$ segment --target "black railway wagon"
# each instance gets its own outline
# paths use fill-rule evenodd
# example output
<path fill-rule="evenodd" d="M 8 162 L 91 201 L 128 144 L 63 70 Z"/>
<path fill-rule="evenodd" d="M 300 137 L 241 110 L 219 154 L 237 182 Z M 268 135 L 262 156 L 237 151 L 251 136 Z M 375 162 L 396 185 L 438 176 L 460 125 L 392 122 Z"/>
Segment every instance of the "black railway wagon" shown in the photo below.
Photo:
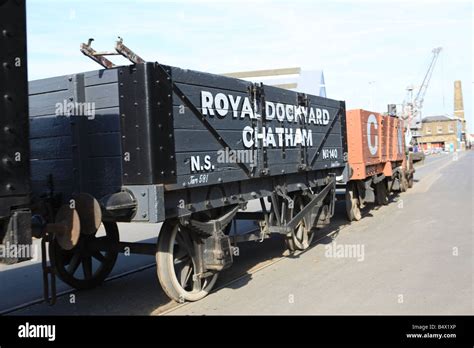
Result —
<path fill-rule="evenodd" d="M 32 242 L 30 223 L 31 217 L 29 209 L 30 198 L 29 173 L 28 115 L 27 72 L 26 47 L 26 14 L 24 1 L 2 0 L 0 4 L 0 161 L 0 249 L 1 247 L 0 262 L 13 263 L 28 259 L 28 247 Z"/>
<path fill-rule="evenodd" d="M 204 297 L 214 286 L 219 272 L 231 265 L 233 260 L 232 248 L 239 239 L 229 236 L 231 222 L 235 219 L 259 220 L 260 229 L 253 237 L 262 239 L 273 233 L 284 234 L 289 250 L 303 250 L 309 246 L 315 229 L 327 224 L 334 211 L 336 176 L 342 175 L 347 156 L 344 102 L 304 94 L 236 79 L 152 63 L 146 63 L 45 79 L 31 82 L 29 88 L 30 141 L 33 230 L 35 235 L 50 238 L 51 267 L 61 279 L 76 288 L 89 288 L 99 285 L 111 271 L 118 253 L 128 248 L 131 252 L 156 255 L 158 279 L 167 295 L 177 301 L 193 301 Z M 156 245 L 120 242 L 117 222 L 164 222 Z M 247 202 L 260 199 L 262 213 L 245 212 Z M 102 221 L 106 232 L 105 236 L 96 233 Z"/>

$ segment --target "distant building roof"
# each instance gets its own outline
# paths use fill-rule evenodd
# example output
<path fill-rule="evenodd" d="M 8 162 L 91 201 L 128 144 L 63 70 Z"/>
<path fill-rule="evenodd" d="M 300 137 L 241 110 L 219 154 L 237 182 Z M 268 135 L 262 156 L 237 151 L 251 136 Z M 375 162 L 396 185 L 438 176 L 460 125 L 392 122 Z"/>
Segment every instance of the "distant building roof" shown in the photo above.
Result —
<path fill-rule="evenodd" d="M 326 90 L 323 70 L 306 70 L 299 67 L 288 68 L 235 72 L 222 74 L 222 75 L 230 77 L 238 78 L 253 82 L 263 82 L 264 84 L 310 94 L 323 97 L 326 97 Z"/>
<path fill-rule="evenodd" d="M 455 120 L 451 118 L 443 115 L 439 115 L 441 116 L 432 116 L 424 117 L 422 120 L 423 123 L 430 122 L 446 121 L 450 121 Z"/>

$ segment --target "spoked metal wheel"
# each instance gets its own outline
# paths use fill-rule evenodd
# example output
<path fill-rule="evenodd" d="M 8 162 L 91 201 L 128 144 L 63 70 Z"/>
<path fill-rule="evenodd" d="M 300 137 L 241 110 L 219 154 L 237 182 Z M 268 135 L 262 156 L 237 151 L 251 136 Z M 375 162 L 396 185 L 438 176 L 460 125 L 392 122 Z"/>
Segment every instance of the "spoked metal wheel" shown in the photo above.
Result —
<path fill-rule="evenodd" d="M 286 237 L 286 245 L 290 251 L 303 250 L 307 249 L 310 245 L 314 237 L 312 226 L 308 226 L 303 218 L 297 225 L 292 232 L 291 235 Z M 296 195 L 294 199 L 294 207 L 288 209 L 286 222 L 288 222 L 300 211 L 304 208 L 305 204 L 308 200 L 305 196 L 300 195 Z"/>
<path fill-rule="evenodd" d="M 359 221 L 361 218 L 360 204 L 355 182 L 349 181 L 346 186 L 345 200 L 346 202 L 346 211 L 347 217 L 349 221 Z"/>
<path fill-rule="evenodd" d="M 218 272 L 203 278 L 199 277 L 199 269 L 198 260 L 196 256 L 196 246 L 197 242 L 192 239 L 190 232 L 185 229 L 175 220 L 167 220 L 163 225 L 158 240 L 158 244 L 156 257 L 158 278 L 161 285 L 166 294 L 172 299 L 178 302 L 191 301 L 196 301 L 202 299 L 211 291 L 217 280 Z"/>
<path fill-rule="evenodd" d="M 119 235 L 116 223 L 108 222 L 104 222 L 105 236 L 97 237 L 97 233 L 86 235 L 82 233 L 76 246 L 70 250 L 64 250 L 58 243 L 57 239 L 54 239 L 50 245 L 49 250 L 50 257 L 55 267 L 56 273 L 61 280 L 67 284 L 77 289 L 89 289 L 100 285 L 111 272 L 116 261 L 118 253 L 116 246 L 119 241 Z"/>
<path fill-rule="evenodd" d="M 379 205 L 384 205 L 388 204 L 388 191 L 387 186 L 385 180 L 382 181 L 376 184 L 375 190 L 376 198 L 376 204 Z"/>

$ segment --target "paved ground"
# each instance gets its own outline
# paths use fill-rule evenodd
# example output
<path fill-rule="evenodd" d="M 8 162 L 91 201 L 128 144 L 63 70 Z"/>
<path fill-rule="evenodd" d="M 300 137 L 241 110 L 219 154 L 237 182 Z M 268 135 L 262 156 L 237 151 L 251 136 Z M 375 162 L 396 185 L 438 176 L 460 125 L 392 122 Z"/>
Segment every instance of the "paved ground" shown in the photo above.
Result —
<path fill-rule="evenodd" d="M 473 224 L 472 183 L 474 152 L 466 152 L 453 161 L 453 155 L 431 155 L 417 171 L 414 189 L 394 198 L 390 204 L 379 209 L 366 210 L 364 219 L 356 223 L 346 224 L 343 214 L 344 202 L 339 202 L 333 223 L 318 238 L 318 242 L 305 252 L 295 255 L 286 255 L 282 241 L 276 238 L 262 243 L 242 243 L 241 252 L 233 267 L 222 274 L 216 291 L 201 301 L 178 306 L 165 297 L 157 281 L 154 267 L 107 282 L 101 287 L 90 291 L 74 293 L 76 302 L 72 304 L 70 295 L 63 296 L 53 308 L 40 303 L 15 312 L 14 314 L 205 314 L 437 314 L 474 314 L 473 301 Z M 0 308 L 8 308 L 37 298 L 41 293 L 41 274 L 37 263 L 10 268 L 0 268 Z M 138 257 L 120 259 L 116 274 L 152 263 L 154 258 Z M 152 226 L 134 226 L 136 240 L 154 237 L 156 229 Z"/>
<path fill-rule="evenodd" d="M 472 171 L 474 153 L 472 152 L 454 162 L 447 158 L 429 164 L 419 172 L 423 177 L 412 190 L 400 196 L 398 201 L 371 213 L 364 219 L 342 230 L 332 243 L 339 245 L 358 245 L 365 248 L 364 258 L 334 258 L 327 254 L 328 245 L 320 244 L 298 257 L 285 259 L 253 275 L 251 281 L 243 280 L 232 285 L 199 302 L 184 306 L 171 314 L 380 314 L 473 314 L 473 270 Z"/>

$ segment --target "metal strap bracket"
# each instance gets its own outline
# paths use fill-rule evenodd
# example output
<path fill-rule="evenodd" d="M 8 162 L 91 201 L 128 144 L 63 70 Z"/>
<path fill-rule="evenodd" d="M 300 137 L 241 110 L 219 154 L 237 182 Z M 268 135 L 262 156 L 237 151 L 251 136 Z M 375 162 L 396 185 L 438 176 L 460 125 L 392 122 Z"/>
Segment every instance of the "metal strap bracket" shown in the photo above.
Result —
<path fill-rule="evenodd" d="M 54 258 L 50 258 L 50 262 L 48 265 L 47 256 L 47 248 L 49 247 L 52 240 L 52 235 L 46 232 L 41 241 L 42 266 L 43 274 L 43 286 L 44 300 L 47 304 L 51 306 L 55 304 L 57 299 L 56 286 L 56 277 L 54 263 Z"/>
<path fill-rule="evenodd" d="M 306 145 L 305 147 L 301 141 L 300 148 L 300 163 L 298 166 L 298 170 L 302 170 L 301 171 L 310 169 L 310 166 L 308 166 L 307 159 L 307 150 Z M 309 115 L 310 100 L 306 93 L 298 93 L 297 98 L 298 105 L 303 106 L 307 108 Z M 307 125 L 305 121 L 304 123 L 304 118 L 300 118 L 300 121 L 303 120 L 301 123 L 307 133 Z"/>
<path fill-rule="evenodd" d="M 130 61 L 135 64 L 145 63 L 145 60 L 143 59 L 129 48 L 123 44 L 123 38 L 118 37 L 115 47 L 115 51 L 110 51 L 98 52 L 93 49 L 91 45 L 94 40 L 93 38 L 89 38 L 88 42 L 80 44 L 80 51 L 85 55 L 107 69 L 116 67 L 117 66 L 104 56 L 121 55 Z"/>
<path fill-rule="evenodd" d="M 278 185 L 275 189 L 276 194 L 282 197 L 286 200 L 288 201 L 288 208 L 292 209 L 294 206 L 294 201 L 287 193 L 286 187 Z"/>

